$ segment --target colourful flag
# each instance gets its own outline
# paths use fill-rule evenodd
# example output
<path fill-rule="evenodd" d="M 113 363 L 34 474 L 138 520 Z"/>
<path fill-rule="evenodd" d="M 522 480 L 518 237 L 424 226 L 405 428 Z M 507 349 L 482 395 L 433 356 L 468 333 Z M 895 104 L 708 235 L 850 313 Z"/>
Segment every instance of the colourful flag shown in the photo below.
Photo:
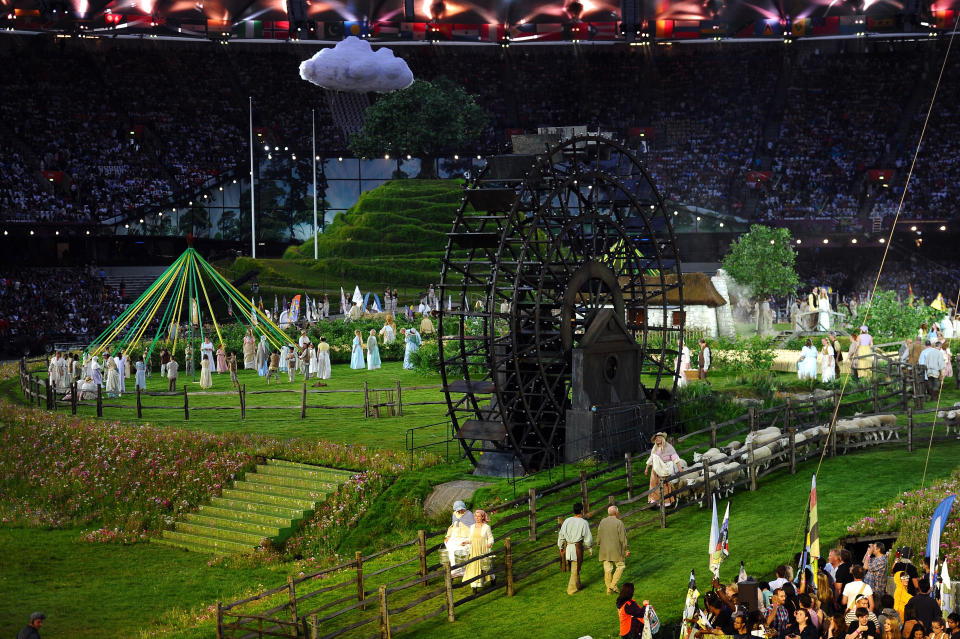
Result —
<path fill-rule="evenodd" d="M 690 621 L 696 613 L 699 594 L 695 580 L 695 571 L 691 570 L 685 602 L 682 616 L 681 629 L 679 639 L 688 639 L 692 632 L 694 627 Z"/>
<path fill-rule="evenodd" d="M 816 484 L 816 476 L 812 475 L 811 490 L 809 501 L 809 511 L 805 545 L 811 558 L 811 564 L 821 557 L 820 548 L 818 522 L 817 497 Z"/>
<path fill-rule="evenodd" d="M 714 542 L 710 557 L 710 568 L 716 578 L 719 579 L 719 571 L 720 567 L 729 553 L 728 541 L 729 511 L 730 505 L 728 501 L 723 520 Z M 716 499 L 714 496 L 714 517 L 711 534 L 712 536 L 716 526 Z"/>
<path fill-rule="evenodd" d="M 740 570 L 738 574 L 737 583 L 740 583 L 748 580 L 748 576 L 745 570 L 744 563 L 742 560 L 740 563 Z"/>
<path fill-rule="evenodd" d="M 300 312 L 300 308 L 301 296 L 297 295 L 292 298 L 289 319 L 290 323 L 295 323 L 299 318 Z"/>
<path fill-rule="evenodd" d="M 926 556 L 930 558 L 930 580 L 931 592 L 934 592 L 937 578 L 937 563 L 939 556 L 941 536 L 957 495 L 950 495 L 943 500 L 934 511 L 929 529 L 926 550 Z"/>
<path fill-rule="evenodd" d="M 938 293 L 936 299 L 932 302 L 930 304 L 931 307 L 939 311 L 944 312 L 946 311 L 947 307 L 943 297 L 942 293 Z"/>

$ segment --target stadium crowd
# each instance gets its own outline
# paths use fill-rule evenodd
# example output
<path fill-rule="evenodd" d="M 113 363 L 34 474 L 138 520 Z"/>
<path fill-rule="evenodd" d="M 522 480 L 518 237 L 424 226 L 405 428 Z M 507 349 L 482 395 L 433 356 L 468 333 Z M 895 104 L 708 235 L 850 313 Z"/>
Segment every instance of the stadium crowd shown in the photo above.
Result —
<path fill-rule="evenodd" d="M 491 116 L 490 127 L 467 153 L 496 153 L 508 148 L 510 131 L 579 124 L 620 134 L 638 148 L 667 197 L 677 202 L 766 221 L 796 218 L 889 218 L 897 203 L 936 75 L 930 70 L 941 54 L 937 43 L 873 45 L 873 51 L 819 51 L 812 43 L 798 49 L 753 45 L 644 49 L 611 47 L 486 49 L 447 47 L 397 48 L 418 78 L 446 77 L 473 93 Z M 318 147 L 325 156 L 348 154 L 347 137 L 335 121 L 322 90 L 300 79 L 297 65 L 308 52 L 296 47 L 216 48 L 191 44 L 150 45 L 136 42 L 56 43 L 12 39 L 0 52 L 0 78 L 9 98 L 0 105 L 0 140 L 13 152 L 0 159 L 0 215 L 5 219 L 103 220 L 188 193 L 247 161 L 247 96 L 253 96 L 258 142 L 309 152 L 312 108 L 317 112 Z M 908 216 L 932 217 L 957 196 L 960 165 L 947 146 L 960 130 L 954 107 L 960 84 L 947 69 L 904 209 Z M 892 188 L 882 188 L 865 177 L 870 168 L 896 169 Z M 562 81 L 553 71 L 560 65 L 568 70 Z"/>

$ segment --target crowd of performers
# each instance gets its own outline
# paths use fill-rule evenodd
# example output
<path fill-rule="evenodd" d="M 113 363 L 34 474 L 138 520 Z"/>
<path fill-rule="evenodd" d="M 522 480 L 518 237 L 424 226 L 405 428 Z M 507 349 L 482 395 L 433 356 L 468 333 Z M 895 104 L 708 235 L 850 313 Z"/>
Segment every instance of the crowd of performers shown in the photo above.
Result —
<path fill-rule="evenodd" d="M 216 348 L 209 336 L 204 337 L 199 347 L 200 387 L 207 390 L 213 386 L 214 374 L 229 374 L 232 387 L 239 388 L 238 369 L 255 370 L 269 385 L 272 381 L 279 384 L 284 373 L 288 382 L 294 382 L 299 374 L 305 382 L 315 378 L 317 386 L 325 385 L 323 381 L 331 378 L 332 369 L 330 355 L 331 346 L 323 336 L 315 345 L 304 328 L 296 342 L 285 343 L 279 350 L 269 343 L 266 335 L 260 335 L 259 342 L 253 328 L 249 328 L 244 336 L 241 354 L 228 352 L 222 343 Z M 135 355 L 126 350 L 118 350 L 111 355 L 111 348 L 105 348 L 102 353 L 83 357 L 76 353 L 55 352 L 48 363 L 48 375 L 56 391 L 69 393 L 63 399 L 69 399 L 72 386 L 76 381 L 80 400 L 95 399 L 99 390 L 108 398 L 119 397 L 128 390 L 127 381 L 133 375 L 134 380 L 131 390 L 146 390 L 146 379 L 152 374 L 148 349 Z M 422 343 L 421 332 L 414 328 L 398 329 L 392 314 L 386 314 L 383 327 L 378 331 L 372 328 L 366 337 L 357 329 L 350 345 L 350 368 L 372 370 L 381 368 L 380 345 L 390 345 L 402 338 L 405 347 L 402 367 L 406 369 L 414 369 L 413 354 L 418 351 Z M 192 345 L 188 343 L 183 350 L 183 366 L 166 346 L 159 351 L 160 375 L 168 380 L 169 391 L 175 391 L 181 373 L 192 378 L 196 372 L 196 354 Z M 425 335 L 434 333 L 430 316 L 424 315 L 421 325 Z"/>

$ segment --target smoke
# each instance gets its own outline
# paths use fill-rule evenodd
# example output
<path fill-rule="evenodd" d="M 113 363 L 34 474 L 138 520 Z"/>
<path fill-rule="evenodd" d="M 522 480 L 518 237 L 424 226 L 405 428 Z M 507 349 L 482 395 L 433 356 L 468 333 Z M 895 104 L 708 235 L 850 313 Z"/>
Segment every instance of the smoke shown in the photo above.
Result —
<path fill-rule="evenodd" d="M 356 93 L 388 93 L 409 87 L 414 81 L 413 75 L 404 59 L 396 58 L 390 49 L 384 47 L 374 52 L 368 42 L 354 36 L 350 36 L 332 48 L 322 49 L 312 57 L 300 63 L 300 74 L 303 79 L 327 89 Z"/>

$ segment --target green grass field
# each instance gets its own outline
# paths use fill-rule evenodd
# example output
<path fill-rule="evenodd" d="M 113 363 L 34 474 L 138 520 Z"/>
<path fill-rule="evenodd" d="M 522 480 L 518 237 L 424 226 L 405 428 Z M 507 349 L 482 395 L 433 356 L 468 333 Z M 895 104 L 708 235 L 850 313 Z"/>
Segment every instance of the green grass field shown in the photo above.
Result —
<path fill-rule="evenodd" d="M 294 563 L 266 563 L 243 559 L 208 563 L 209 558 L 154 544 L 95 545 L 79 541 L 81 529 L 45 530 L 0 527 L 0 635 L 13 635 L 33 609 L 42 609 L 49 615 L 43 637 L 175 637 L 186 639 L 214 636 L 211 606 L 278 585 L 301 569 Z M 590 559 L 583 570 L 586 590 L 571 598 L 564 594 L 566 577 L 550 567 L 519 583 L 514 599 L 496 593 L 457 609 L 457 621 L 450 625 L 442 616 L 402 635 L 412 637 L 475 636 L 477 628 L 507 638 L 529 636 L 531 620 L 547 620 L 552 635 L 575 637 L 589 634 L 597 639 L 617 636 L 613 598 L 604 596 L 600 563 Z M 241 423 L 239 411 L 195 411 L 187 423 L 180 410 L 145 410 L 145 423 L 222 432 L 253 432 L 280 438 L 296 436 L 402 449 L 407 428 L 443 420 L 444 405 L 405 407 L 403 417 L 365 419 L 360 409 L 309 409 L 306 421 L 299 418 L 301 380 L 280 385 L 298 392 L 281 395 L 248 395 L 248 405 L 279 405 L 287 408 L 248 412 L 248 419 Z M 759 491 L 737 493 L 731 500 L 730 556 L 722 571 L 722 579 L 732 578 L 743 559 L 750 573 L 765 577 L 797 550 L 810 478 L 817 462 L 801 463 L 796 476 L 781 472 L 761 480 Z M 825 545 L 845 536 L 846 526 L 895 495 L 919 485 L 927 451 L 924 439 L 910 455 L 903 442 L 878 450 L 866 450 L 826 459 L 818 477 L 821 537 Z M 665 531 L 654 522 L 630 533 L 632 553 L 624 579 L 636 582 L 639 595 L 654 602 L 663 622 L 677 621 L 690 568 L 697 569 L 702 590 L 706 585 L 709 514 L 695 507 L 670 514 Z M 411 538 L 418 527 L 434 530 L 443 524 L 425 519 L 418 506 L 433 484 L 467 476 L 469 466 L 454 456 L 454 462 L 396 478 L 345 539 L 339 553 L 349 558 L 354 550 L 370 551 L 377 542 L 395 543 Z M 402 370 L 400 363 L 387 362 L 381 371 L 353 371 L 343 364 L 335 366 L 327 390 L 360 390 L 365 379 L 371 388 L 393 388 L 398 380 L 406 387 L 439 384 L 439 378 Z M 931 452 L 926 483 L 949 474 L 957 465 L 960 442 L 937 443 Z M 515 488 L 501 479 L 479 493 L 472 507 L 512 499 Z M 120 400 L 127 408 L 105 408 L 105 418 L 136 421 L 133 394 Z M 308 403 L 362 404 L 357 393 L 310 396 Z M 190 406 L 238 405 L 235 396 L 191 396 Z M 404 392 L 404 401 L 442 401 L 439 389 Z M 249 391 L 269 388 L 252 370 L 240 374 Z M 0 384 L 2 396 L 22 402 L 16 379 Z M 149 398 L 143 404 L 182 406 L 182 398 Z M 148 390 L 165 390 L 165 380 L 155 373 L 148 382 Z M 519 492 L 548 483 L 545 475 L 519 485 Z M 943 405 L 959 400 L 960 393 L 945 386 Z M 214 391 L 229 390 L 228 378 L 214 375 Z M 732 380 L 714 379 L 714 388 L 734 388 Z M 655 515 L 643 512 L 627 524 L 649 520 Z M 778 378 L 786 386 L 796 377 L 782 373 Z M 83 407 L 82 414 L 94 414 L 92 407 Z"/>
<path fill-rule="evenodd" d="M 395 389 L 398 380 L 402 387 L 431 386 L 436 388 L 402 392 L 403 415 L 398 417 L 364 418 L 363 408 L 308 408 L 306 419 L 300 419 L 300 410 L 303 375 L 290 384 L 285 373 L 281 374 L 281 384 L 268 383 L 253 370 L 238 371 L 238 377 L 247 390 L 247 420 L 241 421 L 238 395 L 202 396 L 198 372 L 195 382 L 181 373 L 178 382 L 178 390 L 187 385 L 190 420 L 184 420 L 183 397 L 142 397 L 142 405 L 167 407 L 162 409 L 143 408 L 143 421 L 154 425 L 203 430 L 213 432 L 254 433 L 279 438 L 301 437 L 403 450 L 407 428 L 442 422 L 446 411 L 445 404 L 415 405 L 416 402 L 443 402 L 439 375 L 427 376 L 402 368 L 401 362 L 385 362 L 382 369 L 372 371 L 351 369 L 348 365 L 333 365 L 331 378 L 322 389 L 313 387 L 317 380 L 311 380 L 308 390 L 349 391 L 308 395 L 307 405 L 334 406 L 363 405 L 363 385 L 366 381 L 369 389 Z M 104 417 L 137 422 L 135 392 L 128 392 L 118 399 L 104 397 L 103 404 L 122 404 L 123 408 L 104 407 Z M 168 380 L 155 371 L 147 380 L 147 391 L 168 391 Z M 229 374 L 213 374 L 213 392 L 232 391 Z M 78 415 L 96 416 L 95 406 L 79 406 Z M 253 394 L 262 390 L 284 390 L 289 392 L 274 394 Z M 126 381 L 128 390 L 134 390 L 134 380 L 132 376 Z M 231 407 L 231 410 L 203 410 L 215 406 Z M 69 403 L 61 403 L 60 411 L 70 411 Z M 277 406 L 282 408 L 259 410 L 255 406 Z M 14 392 L 17 401 L 22 401 L 18 386 Z"/>

